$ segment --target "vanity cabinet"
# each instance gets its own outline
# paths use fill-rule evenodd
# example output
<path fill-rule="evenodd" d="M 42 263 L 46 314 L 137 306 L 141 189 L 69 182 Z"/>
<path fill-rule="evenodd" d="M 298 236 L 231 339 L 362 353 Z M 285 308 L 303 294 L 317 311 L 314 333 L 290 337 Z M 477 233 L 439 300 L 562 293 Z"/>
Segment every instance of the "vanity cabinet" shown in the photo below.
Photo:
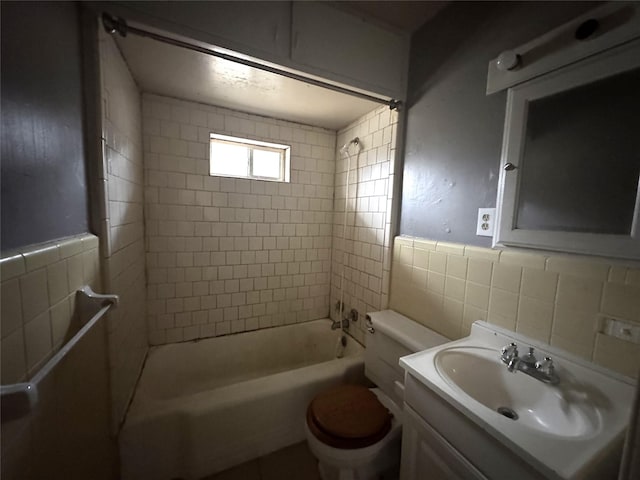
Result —
<path fill-rule="evenodd" d="M 401 468 L 400 480 L 421 480 L 425 478 L 436 480 L 500 480 L 510 478 L 524 480 L 561 479 L 552 472 L 541 473 L 522 459 L 528 457 L 526 452 L 515 453 L 493 438 L 453 407 L 411 375 L 407 373 L 405 381 L 405 395 Z"/>
<path fill-rule="evenodd" d="M 400 358 L 399 363 L 405 371 L 404 413 L 401 476 L 403 480 L 442 478 L 499 480 L 603 480 L 616 478 L 635 387 L 633 380 L 572 356 L 551 345 L 536 343 L 530 338 L 481 321 L 475 321 L 468 337 Z M 500 355 L 501 347 L 514 343 L 524 351 L 534 347 L 538 358 L 553 357 L 557 379 L 550 384 L 539 380 L 542 372 L 509 371 Z M 431 470 L 439 473 L 433 478 Z"/>
<path fill-rule="evenodd" d="M 480 472 L 463 456 L 452 446 L 434 429 L 419 416 L 412 408 L 405 404 L 404 411 L 401 469 L 401 480 L 423 480 L 427 471 L 431 480 L 488 480 L 485 476 Z"/>

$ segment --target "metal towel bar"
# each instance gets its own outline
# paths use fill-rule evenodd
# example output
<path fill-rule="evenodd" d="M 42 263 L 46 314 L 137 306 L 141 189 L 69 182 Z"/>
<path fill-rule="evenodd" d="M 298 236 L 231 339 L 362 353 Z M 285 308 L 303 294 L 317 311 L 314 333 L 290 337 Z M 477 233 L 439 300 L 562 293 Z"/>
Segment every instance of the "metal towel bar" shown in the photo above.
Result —
<path fill-rule="evenodd" d="M 104 295 L 95 293 L 88 285 L 77 291 L 77 305 L 81 316 L 91 309 L 100 308 L 89 321 L 85 323 L 73 337 L 58 350 L 40 370 L 27 382 L 0 386 L 0 396 L 2 400 L 2 418 L 3 422 L 24 416 L 31 411 L 38 402 L 38 385 L 58 364 L 68 353 L 105 314 L 112 307 L 117 307 L 119 300 L 118 295 Z"/>

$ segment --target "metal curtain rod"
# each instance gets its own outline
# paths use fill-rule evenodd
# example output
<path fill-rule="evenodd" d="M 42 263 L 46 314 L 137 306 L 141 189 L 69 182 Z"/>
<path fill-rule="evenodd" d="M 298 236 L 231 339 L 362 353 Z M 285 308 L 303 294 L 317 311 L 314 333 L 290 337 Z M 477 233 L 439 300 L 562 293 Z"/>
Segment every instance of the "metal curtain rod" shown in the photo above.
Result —
<path fill-rule="evenodd" d="M 377 103 L 388 105 L 390 109 L 398 109 L 402 102 L 394 99 L 387 100 L 346 88 L 342 87 L 294 73 L 221 52 L 216 51 L 193 44 L 127 25 L 127 21 L 119 17 L 115 17 L 103 11 L 102 18 L 103 26 L 106 32 L 110 34 L 117 33 L 124 38 L 129 33 L 136 35 L 153 39 L 165 43 L 237 63 L 264 71 L 279 75 L 327 89 L 357 97 Z"/>

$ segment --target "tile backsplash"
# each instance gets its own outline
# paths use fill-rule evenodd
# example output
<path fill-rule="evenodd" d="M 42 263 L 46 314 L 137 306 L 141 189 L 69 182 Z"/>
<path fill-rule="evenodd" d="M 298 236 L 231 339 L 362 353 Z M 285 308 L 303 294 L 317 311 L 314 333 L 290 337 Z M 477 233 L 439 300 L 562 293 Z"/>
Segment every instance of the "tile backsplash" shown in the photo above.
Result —
<path fill-rule="evenodd" d="M 89 285 L 96 291 L 100 291 L 100 279 L 98 238 L 89 233 L 40 245 L 30 246 L 0 260 L 1 288 L 1 325 L 2 348 L 1 371 L 2 385 L 28 380 L 74 333 L 78 325 L 75 316 L 75 292 L 85 285 Z"/>
<path fill-rule="evenodd" d="M 148 284 L 147 314 L 150 344 L 160 344 L 245 331 L 325 317 L 328 313 L 336 135 L 333 131 L 145 93 L 143 97 L 143 117 L 145 184 L 145 220 Z M 291 182 L 287 183 L 209 176 L 209 133 L 217 133 L 291 145 Z"/>
<path fill-rule="evenodd" d="M 627 264 L 598 258 L 524 251 L 491 249 L 401 236 L 394 240 L 390 307 L 452 339 L 467 336 L 474 320 L 484 320 L 552 345 L 632 377 L 636 376 L 640 367 L 640 345 L 600 333 L 602 316 L 640 323 L 640 269 L 637 264 Z"/>

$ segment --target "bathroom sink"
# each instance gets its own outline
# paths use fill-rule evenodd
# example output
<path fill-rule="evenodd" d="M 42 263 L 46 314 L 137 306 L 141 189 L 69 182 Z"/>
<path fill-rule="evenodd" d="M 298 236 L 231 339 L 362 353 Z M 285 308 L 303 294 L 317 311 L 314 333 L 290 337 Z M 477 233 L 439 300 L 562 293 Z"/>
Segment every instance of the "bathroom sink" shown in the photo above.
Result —
<path fill-rule="evenodd" d="M 447 348 L 437 353 L 434 358 L 436 370 L 449 384 L 491 410 L 512 420 L 526 427 L 561 436 L 572 437 L 592 434 L 598 430 L 600 419 L 592 405 L 572 403 L 565 395 L 561 385 L 546 384 L 520 372 L 509 372 L 499 358 L 499 352 L 494 348 L 467 346 Z"/>
<path fill-rule="evenodd" d="M 480 463 L 493 457 L 489 451 L 480 452 L 478 445 L 497 445 L 534 469 L 540 478 L 576 480 L 602 478 L 600 469 L 615 468 L 618 463 L 630 414 L 635 385 L 633 380 L 577 357 L 555 347 L 481 321 L 473 323 L 470 336 L 401 358 L 400 364 L 410 378 L 406 380 L 405 402 L 451 444 Z M 520 352 L 527 352 L 529 347 L 534 347 L 536 359 L 552 358 L 554 378 L 535 378 L 540 372 L 524 373 L 518 361 L 511 372 L 501 358 L 503 348 L 514 342 Z M 474 437 L 479 432 L 491 438 Z M 434 402 L 434 398 L 440 399 L 442 403 Z"/>

